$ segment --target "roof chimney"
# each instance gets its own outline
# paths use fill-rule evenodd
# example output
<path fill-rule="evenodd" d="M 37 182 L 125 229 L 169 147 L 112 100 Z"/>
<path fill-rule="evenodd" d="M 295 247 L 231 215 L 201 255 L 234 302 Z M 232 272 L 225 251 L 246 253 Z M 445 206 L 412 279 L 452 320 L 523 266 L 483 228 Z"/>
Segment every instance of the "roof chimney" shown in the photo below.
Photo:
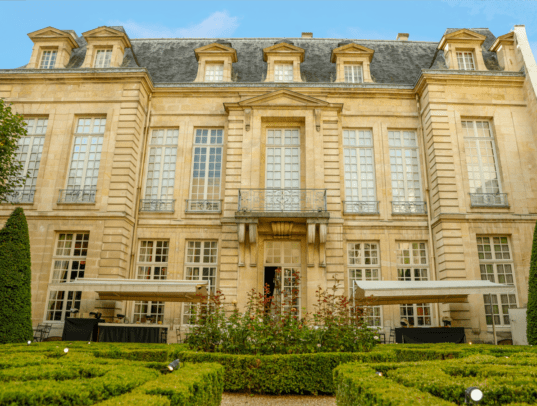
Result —
<path fill-rule="evenodd" d="M 396 40 L 401 41 L 408 41 L 409 37 L 409 34 L 407 33 L 399 33 L 397 36 Z"/>
<path fill-rule="evenodd" d="M 302 32 L 302 38 L 311 38 L 313 37 L 313 33 L 311 32 Z"/>

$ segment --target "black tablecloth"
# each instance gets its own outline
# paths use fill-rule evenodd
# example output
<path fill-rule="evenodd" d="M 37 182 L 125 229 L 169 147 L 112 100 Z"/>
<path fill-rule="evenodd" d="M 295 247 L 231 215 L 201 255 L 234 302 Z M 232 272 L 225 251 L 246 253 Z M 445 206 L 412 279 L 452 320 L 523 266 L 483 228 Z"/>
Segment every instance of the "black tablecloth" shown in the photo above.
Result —
<path fill-rule="evenodd" d="M 96 341 L 97 335 L 97 324 L 98 320 L 94 318 L 66 318 L 65 320 L 62 338 L 63 341 Z"/>
<path fill-rule="evenodd" d="M 465 343 L 465 337 L 464 328 L 460 327 L 432 327 L 430 328 L 395 328 L 396 342 L 399 343 L 443 343 L 447 342 L 454 343 Z"/>
<path fill-rule="evenodd" d="M 99 325 L 99 342 L 126 342 L 149 343 L 161 343 L 161 330 L 166 328 L 135 326 L 107 326 Z"/>

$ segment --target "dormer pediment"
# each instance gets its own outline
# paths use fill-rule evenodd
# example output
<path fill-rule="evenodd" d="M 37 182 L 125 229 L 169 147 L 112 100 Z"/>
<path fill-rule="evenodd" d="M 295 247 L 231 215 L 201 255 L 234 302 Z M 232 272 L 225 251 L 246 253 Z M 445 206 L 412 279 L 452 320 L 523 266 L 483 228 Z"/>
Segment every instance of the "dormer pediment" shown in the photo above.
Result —
<path fill-rule="evenodd" d="M 496 52 L 501 45 L 510 44 L 514 44 L 515 40 L 514 32 L 510 32 L 510 33 L 497 37 L 496 41 L 493 44 L 489 49 L 489 51 Z"/>
<path fill-rule="evenodd" d="M 467 29 L 461 29 L 444 35 L 441 40 L 439 44 L 438 49 L 444 49 L 445 45 L 450 42 L 467 43 L 476 43 L 476 41 L 480 45 L 486 40 L 486 36 L 483 35 L 471 30 Z"/>
<path fill-rule="evenodd" d="M 123 32 L 106 26 L 102 26 L 92 30 L 85 32 L 82 34 L 88 43 L 99 41 L 100 43 L 103 40 L 109 40 L 114 42 L 116 41 L 120 41 L 123 48 L 130 48 L 131 44 L 129 39 L 127 35 Z"/>
<path fill-rule="evenodd" d="M 71 48 L 78 48 L 78 45 L 73 35 L 68 32 L 57 29 L 51 26 L 35 31 L 31 33 L 27 34 L 34 43 L 38 42 L 67 41 Z"/>
<path fill-rule="evenodd" d="M 331 56 L 331 62 L 334 63 L 336 62 L 338 57 L 343 55 L 348 56 L 367 57 L 370 62 L 373 57 L 375 51 L 364 46 L 354 43 L 350 43 L 334 49 Z"/>
<path fill-rule="evenodd" d="M 281 53 L 285 55 L 290 55 L 292 54 L 300 56 L 300 62 L 304 62 L 305 51 L 304 49 L 293 45 L 288 43 L 282 42 L 269 47 L 263 49 L 263 61 L 267 62 L 268 56 L 270 54 L 274 54 Z"/>
<path fill-rule="evenodd" d="M 198 48 L 194 50 L 195 52 L 196 58 L 199 62 L 200 56 L 204 55 L 213 56 L 226 56 L 230 57 L 233 63 L 237 62 L 237 55 L 236 50 L 230 47 L 223 44 L 217 43 L 213 43 Z"/>
<path fill-rule="evenodd" d="M 241 107 L 282 106 L 286 106 L 291 105 L 309 107 L 324 107 L 329 105 L 330 103 L 319 99 L 296 92 L 285 90 L 279 90 L 244 100 L 238 103 Z"/>

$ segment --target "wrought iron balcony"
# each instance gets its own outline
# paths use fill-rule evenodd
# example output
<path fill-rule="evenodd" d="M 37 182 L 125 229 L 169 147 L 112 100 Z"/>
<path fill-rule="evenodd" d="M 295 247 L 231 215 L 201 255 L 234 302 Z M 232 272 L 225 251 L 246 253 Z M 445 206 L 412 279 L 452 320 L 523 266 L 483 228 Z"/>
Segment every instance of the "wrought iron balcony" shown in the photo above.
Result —
<path fill-rule="evenodd" d="M 471 201 L 471 207 L 509 207 L 506 193 L 470 193 Z"/>
<path fill-rule="evenodd" d="M 421 215 L 427 213 L 426 208 L 426 202 L 418 201 L 392 201 L 392 214 L 398 214 Z"/>
<path fill-rule="evenodd" d="M 350 201 L 348 200 L 343 202 L 344 204 L 344 214 L 378 214 L 379 212 L 378 206 L 379 202 L 377 201 Z"/>
<path fill-rule="evenodd" d="M 58 201 L 58 203 L 67 204 L 90 203 L 95 203 L 96 189 L 95 187 L 87 187 L 83 188 L 75 188 L 61 189 Z"/>
<path fill-rule="evenodd" d="M 167 212 L 174 213 L 175 199 L 158 199 L 140 199 L 140 205 L 139 212 Z"/>
<path fill-rule="evenodd" d="M 326 189 L 239 189 L 238 211 L 246 213 L 249 212 L 327 212 L 326 195 Z"/>
<path fill-rule="evenodd" d="M 221 200 L 186 200 L 187 205 L 186 206 L 186 212 L 195 213 L 205 213 L 209 212 L 214 213 L 221 213 Z"/>
<path fill-rule="evenodd" d="M 20 188 L 16 189 L 10 194 L 6 196 L 7 201 L 11 203 L 33 203 L 34 200 L 35 188 L 31 187 L 33 188 L 28 189 L 24 189 Z"/>

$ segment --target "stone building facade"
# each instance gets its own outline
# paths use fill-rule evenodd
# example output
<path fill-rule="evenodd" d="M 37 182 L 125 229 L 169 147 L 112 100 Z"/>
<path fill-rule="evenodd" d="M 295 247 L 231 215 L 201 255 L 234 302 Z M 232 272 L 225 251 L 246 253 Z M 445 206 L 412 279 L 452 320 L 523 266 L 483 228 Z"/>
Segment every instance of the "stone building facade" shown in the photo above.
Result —
<path fill-rule="evenodd" d="M 34 46 L 28 66 L 0 71 L 0 95 L 27 119 L 29 135 L 21 142 L 20 157 L 30 174 L 25 187 L 9 198 L 26 210 L 31 235 L 33 323 L 52 323 L 59 333 L 70 308 L 101 312 L 109 319 L 122 312 L 134 323 L 151 314 L 174 329 L 187 329 L 189 304 L 99 300 L 97 293 L 62 290 L 62 283 L 78 278 L 208 280 L 211 289 L 220 289 L 229 301 L 244 307 L 249 292 L 279 278 L 285 288 L 289 283 L 288 273 L 300 271 L 300 311 L 312 311 L 317 287 L 331 286 L 336 277 L 342 294 L 351 295 L 352 280 L 485 280 L 516 285 L 516 295 L 470 295 L 467 304 L 417 304 L 371 308 L 369 322 L 382 328 L 397 327 L 402 316 L 416 326 L 438 325 L 443 317 L 451 317 L 454 326 L 464 326 L 470 340 L 491 342 L 493 317 L 500 337 L 510 337 L 508 309 L 526 306 L 532 234 L 537 218 L 537 69 L 522 25 L 497 38 L 487 29 L 448 29 L 438 42 L 409 41 L 409 34 L 400 34 L 395 41 L 323 39 L 304 33 L 301 38 L 191 39 L 130 39 L 122 27 L 100 27 L 77 36 L 76 32 L 49 27 L 29 34 Z M 2 203 L 0 213 L 4 222 L 14 206 Z"/>

